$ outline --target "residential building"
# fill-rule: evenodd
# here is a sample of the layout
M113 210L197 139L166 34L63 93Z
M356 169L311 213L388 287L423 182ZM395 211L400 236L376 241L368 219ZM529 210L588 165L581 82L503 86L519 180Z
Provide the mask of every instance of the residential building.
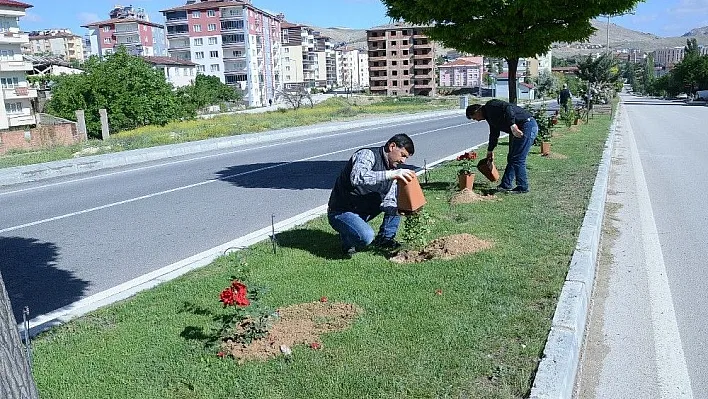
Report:
M460 57L454 60L438 66L439 74L439 83L441 87L470 88L477 87L481 87L483 70L482 57L477 57L475 61L467 57Z
M391 95L433 95L436 87L435 81L434 66L435 54L432 43L428 37L423 34L423 27L403 24L396 24L372 28L367 31L367 40L369 59L370 89L372 94Z
M368 53L364 50L347 47L342 47L335 50L336 58L336 86L345 88L356 91L369 87L368 60Z
M281 25L282 33L281 37L282 41L281 57L283 82L285 88L301 87L310 88L316 87L326 89L333 87L337 82L336 61L336 55L331 43L331 39L321 34L308 26L283 21Z
M536 78L542 73L551 74L552 60L552 53L550 49L547 53L531 58L528 58L526 64L526 70L528 75L532 78Z
M32 63L24 60L21 49L23 45L27 45L29 41L28 35L20 31L18 22L20 18L26 15L26 9L32 7L32 5L13 0L0 0L0 60L0 95L4 104L0 109L0 129L7 129L36 124L36 117L31 104L36 101L37 95L36 89L30 88L25 74L33 69Z
M671 48L665 48L654 50L653 57L655 65L664 67L669 70L682 61L685 55L685 47L675 47ZM699 45L698 50L700 55L708 55L708 46Z
M59 56L68 61L84 61L84 42L81 36L73 34L69 29L53 29L51 30L37 31L29 33L29 46L26 46L26 54Z
M160 11L165 16L169 46L169 53L171 57L195 62L198 73L219 77L222 82L240 88L243 92L245 101L251 106L262 106L275 97L277 91L282 87L280 58L281 30L281 19L271 13L254 7L249 0L189 0L185 5Z
M196 70L197 64L187 60L179 59L170 57L148 56L143 56L142 58L156 69L161 70L164 74L167 81L175 87L180 87L187 86L194 82L197 73Z
M151 22L142 9L134 9L130 7L123 7L117 6L108 14L112 17L107 20L90 23L82 26L89 29L88 40L91 55L103 56L112 54L118 46L124 46L130 54L146 56L167 56L167 44L164 26Z

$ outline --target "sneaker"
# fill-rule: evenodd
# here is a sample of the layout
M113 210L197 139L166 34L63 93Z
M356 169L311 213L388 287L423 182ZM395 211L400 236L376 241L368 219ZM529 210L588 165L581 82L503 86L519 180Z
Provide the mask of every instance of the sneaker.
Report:
M511 191L511 188L507 188L500 185L494 188L495 191L500 192L506 192Z
M380 249L389 250L395 250L401 247L402 245L394 239L388 238L379 238L377 237L372 243L372 245Z
M518 186L513 189L509 191L509 193L514 194L520 194L527 193L530 191L527 189L525 190Z
M356 249L355 247L352 247L348 248L343 248L343 250L342 257L345 259L352 259L353 255L356 253Z

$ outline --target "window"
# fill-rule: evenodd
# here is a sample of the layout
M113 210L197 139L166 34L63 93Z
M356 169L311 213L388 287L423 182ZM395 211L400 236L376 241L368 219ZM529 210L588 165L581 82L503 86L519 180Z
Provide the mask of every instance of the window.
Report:
M407 60L403 60L403 65L408 65L409 63L409 61Z
M195 59L203 59L204 57L204 52L200 51L195 53Z
M5 103L5 107L7 115L8 114L13 114L22 113L23 109L22 104L21 102L15 102L11 103Z
M104 38L104 42L105 44L109 44L111 43L111 39L109 38Z
M396 45L396 41L391 41L390 44L391 46L395 46Z
M216 11L214 10L208 10L207 12L207 16L210 17L215 17L216 15Z
M200 18L200 11L193 11L192 14L192 18Z
M408 80L404 80L403 84L406 86L409 85L409 81Z
M201 38L195 38L194 41L194 45L197 46L202 46L203 44L203 39Z
M390 31L390 36L396 36L397 32L398 31Z
M242 51L238 50L236 50L232 51L233 58L234 57L242 57L243 55Z
M393 82L392 80L392 86L397 86L397 84L398 82L394 80Z
M391 61L391 65L394 66L398 65L397 64L397 61Z
M402 53L404 55L408 55L409 53L409 51L407 50L403 50Z
M218 51L210 51L210 58L218 58L219 56L219 55Z
M219 64L211 64L210 68L211 72L217 72L221 69L220 68Z
M103 29L104 32L109 32L110 30L110 26L104 26Z
M13 88L18 86L18 78L16 77L11 77L13 78L7 77L9 78L0 78L0 83L3 89L4 88Z
M397 56L397 51L391 51L391 56Z
M197 72L205 72L205 66L203 65L197 65L196 70L197 68Z
M289 49L290 51L289 47L285 47L284 50L285 53L289 53Z
M211 45L216 45L218 43L218 39L215 37L212 37L208 38L208 44Z
M403 75L408 75L408 70L404 70L403 73Z
M212 23L211 23L209 24L208 25L208 31L215 31L216 29L216 24Z
M408 40L403 40L402 43L404 45L408 45Z
M12 50L1 50L0 53L0 59L5 60L10 60L14 58L14 51Z
M193 31L196 32L201 32L201 25L197 24L196 24L194 25L193 26Z

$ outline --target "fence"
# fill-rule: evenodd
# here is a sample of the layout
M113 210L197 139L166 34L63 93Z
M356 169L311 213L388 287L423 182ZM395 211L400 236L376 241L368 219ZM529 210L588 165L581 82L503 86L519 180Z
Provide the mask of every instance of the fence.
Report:
M0 155L4 154L10 150L27 150L36 149L61 145L68 145L87 140L87 135L78 133L77 123L72 121L46 114L40 113L36 115L38 122L36 126L31 128L30 127L20 130L10 130L0 132Z

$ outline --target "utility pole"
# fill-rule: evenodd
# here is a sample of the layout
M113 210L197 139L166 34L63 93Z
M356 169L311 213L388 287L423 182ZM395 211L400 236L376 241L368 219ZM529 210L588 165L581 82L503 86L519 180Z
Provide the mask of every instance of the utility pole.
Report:
M606 36L606 46L608 54L610 52L609 41L610 22L610 16L608 13L607 17L607 21Z

